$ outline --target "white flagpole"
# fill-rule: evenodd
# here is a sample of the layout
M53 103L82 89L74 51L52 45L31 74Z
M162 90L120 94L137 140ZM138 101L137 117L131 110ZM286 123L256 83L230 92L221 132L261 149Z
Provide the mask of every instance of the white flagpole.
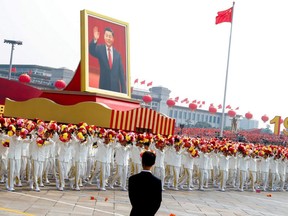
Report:
M225 117L225 108L227 87L228 75L229 64L230 54L231 40L232 32L233 20L234 12L234 8L235 2L233 2L232 11L232 17L230 31L229 45L228 50L228 55L226 71L225 85L224 92L223 103L222 110L221 127L220 134L220 138L223 138L224 123Z

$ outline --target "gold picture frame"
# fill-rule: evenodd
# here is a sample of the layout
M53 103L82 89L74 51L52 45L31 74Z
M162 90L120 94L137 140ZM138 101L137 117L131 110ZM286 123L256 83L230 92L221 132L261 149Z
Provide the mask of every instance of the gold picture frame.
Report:
M128 23L87 10L82 10L80 14L81 16L81 91L104 94L110 96L131 99L130 63L129 48L129 27ZM113 65L111 66L108 62L108 53L107 48L109 44L109 37L113 37L112 46ZM95 38L95 33L97 36L97 31L99 37L97 41Z

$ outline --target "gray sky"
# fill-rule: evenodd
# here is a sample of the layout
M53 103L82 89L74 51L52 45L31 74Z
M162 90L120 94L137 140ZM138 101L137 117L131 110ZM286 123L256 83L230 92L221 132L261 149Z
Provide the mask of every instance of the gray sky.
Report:
M230 30L230 23L215 24L215 19L217 12L231 7L233 1L223 0L147 0L143 1L123 0L83 0L79 1L63 0L2 0L0 11L0 64L9 64L11 46L3 43L4 39L23 40L23 46L16 46L13 58L13 64L34 64L55 67L66 67L75 70L80 60L80 10L86 9L101 14L129 23L130 33L130 70L132 85L136 78L148 82L153 81L153 86L161 85L170 89L172 98L178 96L182 99L187 98L191 101L195 99L206 102L205 110L212 103L217 106L223 102L224 87ZM235 2L235 6L227 94L226 105L230 104L233 108L240 107L238 114L244 115L249 111L261 122L261 116L266 114L271 118L279 114L283 119L288 117L287 104L285 98L287 78L286 74L288 67L287 55L288 49L288 34L286 29L288 16L285 0L242 0Z

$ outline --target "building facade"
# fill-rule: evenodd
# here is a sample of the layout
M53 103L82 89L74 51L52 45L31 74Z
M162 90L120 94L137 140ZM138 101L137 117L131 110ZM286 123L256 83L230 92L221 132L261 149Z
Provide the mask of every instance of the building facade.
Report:
M153 87L148 90L147 89L133 88L132 94L132 98L139 100L142 107L148 107L167 116L174 118L176 121L176 126L179 127L180 125L187 128L194 127L200 123L200 125L209 125L214 128L221 128L222 109L214 113L209 113L208 108L204 109L197 109L193 112L188 106L188 104L185 106L176 105L170 108L166 103L170 96L171 91L167 88L159 86ZM239 115L236 115L237 123L237 129L249 129L258 128L259 121L255 120L249 120ZM224 128L231 128L232 124L232 118L225 113L224 116ZM151 103L147 103L143 102L143 96L149 94L152 98Z
M35 65L16 65L16 64L12 66L11 79L12 80L18 81L19 77L23 74L27 74L29 75L31 79L29 85L41 89L45 89L49 90L56 89L54 85L57 80L63 80L67 84L69 83L74 75L74 71L70 70L66 68L55 68L43 66ZM9 75L10 65L0 65L0 77L8 79Z

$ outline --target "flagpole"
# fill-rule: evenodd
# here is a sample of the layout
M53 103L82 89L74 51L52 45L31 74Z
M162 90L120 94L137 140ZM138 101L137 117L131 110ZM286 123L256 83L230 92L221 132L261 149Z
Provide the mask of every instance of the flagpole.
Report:
M229 65L230 53L231 42L232 32L233 20L234 12L234 8L235 2L233 2L232 11L232 17L230 31L229 43L228 52L227 64L226 71L225 85L224 92L223 103L222 110L221 127L220 134L220 138L223 138L224 122L225 114L225 110L226 96L227 90L228 74Z

